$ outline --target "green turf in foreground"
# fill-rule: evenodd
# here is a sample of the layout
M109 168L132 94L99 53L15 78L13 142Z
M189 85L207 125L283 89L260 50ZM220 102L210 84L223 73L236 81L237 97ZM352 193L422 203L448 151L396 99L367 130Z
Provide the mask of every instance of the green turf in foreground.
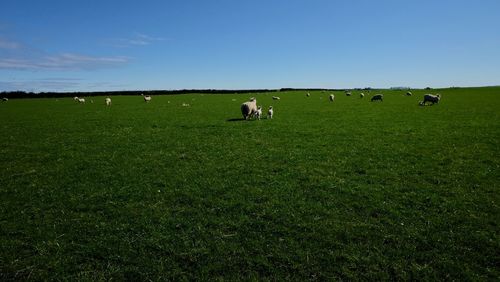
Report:
M104 97L93 97L94 104L76 104L70 98L15 100L0 104L0 280L51 279L63 280L146 279L280 279L307 280L343 279L496 280L500 274L499 206L500 88L434 89L443 96L440 105L417 107L424 91L413 91L413 97L405 97L403 91L373 91L362 100L354 90L352 98L337 91L335 103L328 102L329 93L313 92L307 99L304 92L255 94L259 105L275 107L274 120L240 121L239 106L249 95L194 95L156 96L148 105L139 97L113 97L113 107L105 108ZM373 93L384 93L384 102L368 102ZM280 95L281 101L272 101L272 95Z

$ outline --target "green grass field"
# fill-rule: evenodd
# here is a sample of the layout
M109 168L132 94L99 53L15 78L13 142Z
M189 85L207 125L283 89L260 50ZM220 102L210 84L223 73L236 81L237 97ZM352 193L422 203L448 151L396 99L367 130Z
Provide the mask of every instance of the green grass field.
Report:
M259 94L155 96L149 105L141 97L113 96L113 106L104 107L104 97L88 97L85 105L75 103L71 98L49 99L13 99L0 105L0 280L171 280L197 279L320 280L334 279L357 280L497 280L500 276L500 192L500 87L462 89L414 90L412 97L406 97L403 91L374 91L361 100L355 90L351 98L335 91L335 103L328 102L328 92L312 92L308 99L303 91ZM255 95L260 106L274 105L274 120L241 121L240 104ZM441 103L420 108L418 101L428 92L442 94ZM374 93L384 93L384 102L368 102ZM271 100L273 95L281 96L281 101Z

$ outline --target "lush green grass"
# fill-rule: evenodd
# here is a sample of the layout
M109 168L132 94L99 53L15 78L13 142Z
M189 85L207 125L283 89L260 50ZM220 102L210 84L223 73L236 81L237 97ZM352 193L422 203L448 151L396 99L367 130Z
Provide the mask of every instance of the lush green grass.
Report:
M130 279L282 279L305 280L344 279L495 280L500 276L499 200L500 88L440 89L442 99L439 105L422 107L417 105L424 91L413 91L413 97L405 97L403 91L371 91L385 94L384 102L369 102L370 94L361 100L356 91L351 98L337 91L335 103L328 102L328 93L314 92L306 99L304 92L280 92L281 101L272 101L271 94L256 94L258 104L275 107L274 120L240 121L239 105L250 95L186 95L154 97L148 105L139 97L113 97L113 107L105 108L104 97L94 97L95 104L77 104L69 98L12 100L0 104L0 280L49 279L73 280Z

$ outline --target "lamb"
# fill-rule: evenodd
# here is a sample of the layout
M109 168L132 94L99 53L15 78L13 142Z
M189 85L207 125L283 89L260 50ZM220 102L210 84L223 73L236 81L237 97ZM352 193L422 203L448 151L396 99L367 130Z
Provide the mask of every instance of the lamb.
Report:
M360 93L360 98L363 98L364 97L364 93Z
M105 102L106 106L111 106L112 103L111 98L107 97L106 99L105 97Z
M329 100L332 102L334 102L335 97L334 94L332 94L329 96Z
M377 94L375 95L371 98L371 100L372 102L378 100L383 101L383 94Z
M273 107L271 106L269 106L268 114L267 118L270 119L274 118L273 117L273 112L274 114Z
M247 120L254 115L254 114L257 110L257 102L255 98L253 97L249 100L251 101L246 102L241 105L241 111L244 119Z
M274 96L271 98L274 100L280 100L280 97Z
M262 107L260 106L258 106L257 111L255 113L255 117L259 120L261 119L262 113Z
M406 96L412 96L412 92L408 92L407 91Z
M440 95L439 94L435 95L429 94L425 94L424 97L423 103L425 106L426 102L431 102L433 106L435 103L439 103L440 99Z

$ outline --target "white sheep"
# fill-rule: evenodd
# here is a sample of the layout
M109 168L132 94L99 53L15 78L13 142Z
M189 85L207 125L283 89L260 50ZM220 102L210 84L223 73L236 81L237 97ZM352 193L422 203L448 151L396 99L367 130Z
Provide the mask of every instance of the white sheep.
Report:
M148 95L144 95L144 101L146 102L150 102L152 98L152 97Z
M257 103L256 99L252 97L250 100L251 101L246 102L241 105L241 111L244 119L247 120L254 115L257 110Z
M85 99L83 98L78 98L78 102L81 103L85 103Z
M360 93L360 98L363 98L364 97L364 93Z
M346 96L351 96L352 95L351 92L346 92Z
M258 106L257 111L256 110L255 115L256 119L260 120L262 115L262 107L260 106Z
M406 94L406 96L412 96L412 92L408 91Z
M371 100L372 102L378 100L383 101L383 94L377 94L375 95L371 98Z
M274 118L273 117L273 112L274 114L273 107L271 106L269 106L268 114L267 118L270 119Z
M111 106L112 102L110 97L106 97L108 98L105 98L105 102L106 106Z
M426 94L425 93L424 98L423 102L425 106L426 102L431 102L433 106L435 103L439 103L440 99L440 95L439 94L435 95L430 94Z
M276 96L273 96L272 99L275 100L280 100L280 97Z
M306 97L310 97L310 93L308 92L307 91Z
M73 96L73 100L76 102L78 102L78 98L79 99L76 95L74 98Z
M3 103L4 102L7 102L8 100L8 98L2 98Z
M334 94L330 94L329 99L331 102L334 102L335 97Z

